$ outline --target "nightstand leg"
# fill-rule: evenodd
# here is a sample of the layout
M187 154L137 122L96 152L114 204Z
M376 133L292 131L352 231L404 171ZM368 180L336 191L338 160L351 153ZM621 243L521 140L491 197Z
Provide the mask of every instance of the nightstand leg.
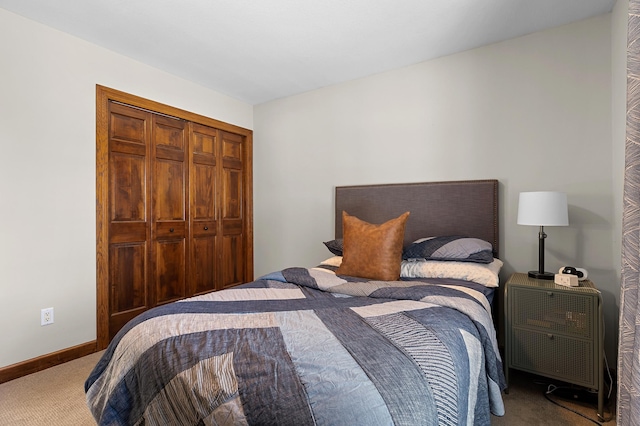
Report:
M603 390L598 391L598 414L597 412L598 417L601 421L605 421L604 416L604 399Z
M604 325L602 309L602 302L600 299L598 309L599 325L598 360L598 387L598 416L600 420L604 421L604 370L603 372L605 366L604 361Z
M509 368L507 365L505 368L505 379L506 385L505 394L509 394Z

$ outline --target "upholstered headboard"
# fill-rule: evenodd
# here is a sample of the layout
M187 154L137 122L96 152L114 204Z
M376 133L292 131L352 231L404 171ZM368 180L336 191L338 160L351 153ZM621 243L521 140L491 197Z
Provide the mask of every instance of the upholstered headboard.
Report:
M499 257L498 212L498 180L472 180L467 181L432 182L420 183L353 186L336 187L335 212L335 238L342 238L342 210L370 223L380 224L405 212L410 212L405 231L404 246L421 237L457 235L479 238L492 243L495 257Z

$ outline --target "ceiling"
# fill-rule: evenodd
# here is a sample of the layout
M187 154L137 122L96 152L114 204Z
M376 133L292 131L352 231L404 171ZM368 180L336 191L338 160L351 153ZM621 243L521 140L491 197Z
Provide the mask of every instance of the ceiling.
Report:
M413 64L610 12L616 0L235 0L0 0L0 7L243 101L256 104Z

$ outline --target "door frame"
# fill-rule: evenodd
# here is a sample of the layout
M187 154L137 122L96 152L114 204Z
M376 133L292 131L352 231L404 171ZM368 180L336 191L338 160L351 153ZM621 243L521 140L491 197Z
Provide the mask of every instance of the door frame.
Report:
M244 185L245 230L246 258L246 277L253 280L253 199L252 188L253 178L252 153L253 131L214 119L96 84L96 296L97 350L105 349L109 343L109 197L109 102L113 101L152 112L162 114L245 136L245 145L243 162L246 167Z

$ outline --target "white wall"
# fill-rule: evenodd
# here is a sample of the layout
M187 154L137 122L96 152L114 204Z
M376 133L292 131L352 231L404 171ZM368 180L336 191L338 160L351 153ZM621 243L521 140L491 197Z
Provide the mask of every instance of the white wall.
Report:
M21 17L0 9L0 210L0 332L0 367L94 340L96 336L95 143L95 85L99 84L247 128L252 128L253 106L246 104ZM40 327L40 308L55 307L55 324Z
M259 105L254 110L254 207L256 276L287 266L312 266L330 255L321 242L333 238L333 187L341 185L493 178L500 179L501 254L504 261L503 279L513 272L537 269L537 228L516 225L518 193L522 191L541 190L566 191L570 206L570 227L547 227L546 270L554 271L564 264L585 267L604 294L608 337L615 333L613 318L618 316L614 300L619 293L618 270L613 253L619 256L619 240L612 236L620 232L612 180L612 65L611 14L354 81ZM613 339L606 342L609 359L615 352Z

